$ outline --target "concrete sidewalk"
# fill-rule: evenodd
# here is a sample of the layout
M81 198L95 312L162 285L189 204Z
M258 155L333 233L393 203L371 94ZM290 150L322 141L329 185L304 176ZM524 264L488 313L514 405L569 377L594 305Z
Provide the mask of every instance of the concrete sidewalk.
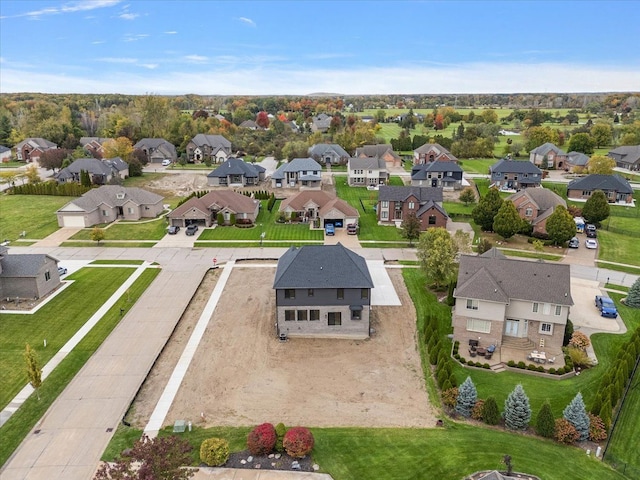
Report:
M332 480L332 477L328 474L274 470L240 469L214 468L200 468L198 472L191 478L194 480Z
M1 480L86 480L92 478L99 461L115 430L197 288L210 264L200 261L182 261L165 263L158 277L48 410L32 433L28 435L0 472Z

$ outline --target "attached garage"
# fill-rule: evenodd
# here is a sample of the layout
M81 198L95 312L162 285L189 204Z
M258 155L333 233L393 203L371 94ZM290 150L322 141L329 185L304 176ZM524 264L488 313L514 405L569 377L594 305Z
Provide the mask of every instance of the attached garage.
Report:
M63 227L80 228L85 228L85 220L84 215L61 215L62 225Z

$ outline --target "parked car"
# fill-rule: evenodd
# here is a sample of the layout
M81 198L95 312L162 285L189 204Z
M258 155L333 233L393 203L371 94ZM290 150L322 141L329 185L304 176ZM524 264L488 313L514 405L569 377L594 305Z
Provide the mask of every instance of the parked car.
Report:
M596 307L600 310L601 316L606 317L617 318L618 314L617 309L612 299L608 297L604 296L597 295L595 298L595 303Z
M169 159L164 159L162 162L162 166L166 166L164 167L171 165L171 160Z
M597 230L594 224L587 224L585 228L585 232L587 237L590 238L597 238Z
M59 276L66 275L67 273L67 268L60 266L59 265L58 270Z
M585 244L586 248L591 249L596 249L598 248L598 244L596 240L592 238L589 238L585 240Z
M351 224L347 225L347 234L350 235L357 235L359 232L359 228L358 224Z
M335 228L333 224L326 224L325 227L325 235L330 236L335 235Z
M167 230L167 233L171 235L177 234L180 230L180 227L178 226L169 226Z
M569 248L579 248L579 239L576 237L574 237L569 240L568 245Z
M186 227L186 232L185 230L186 235L191 236L195 235L195 234L198 230L198 226L195 224L191 224Z

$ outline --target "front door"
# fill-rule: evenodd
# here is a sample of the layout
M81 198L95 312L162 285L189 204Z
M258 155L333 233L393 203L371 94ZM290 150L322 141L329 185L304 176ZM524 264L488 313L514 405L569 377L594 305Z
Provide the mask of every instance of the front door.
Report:
M518 335L519 325L519 321L517 320L506 320L505 325L505 330L504 335L507 336L517 337Z

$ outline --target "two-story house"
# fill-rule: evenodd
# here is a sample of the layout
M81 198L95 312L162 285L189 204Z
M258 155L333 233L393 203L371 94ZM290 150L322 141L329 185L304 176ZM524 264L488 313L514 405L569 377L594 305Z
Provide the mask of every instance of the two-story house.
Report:
M437 187L441 187L445 190L458 190L462 188L463 176L463 170L458 164L450 161L435 161L426 164L414 165L411 172L411 185L418 187L424 186Z
M350 158L348 162L348 184L351 186L371 186L375 187L379 185L384 185L388 182L389 174L387 168L387 164L382 158L376 157L357 157L355 158Z
M23 161L28 163L33 161L37 162L41 154L46 151L52 149L57 149L57 144L54 143L39 137L32 138L28 138L15 145L16 157L18 161Z
M504 363L510 360L518 361L526 359L526 352L535 350L544 351L548 358L557 356L558 362L562 366L562 346L564 333L573 300L571 294L570 265L564 264L508 259L495 248L479 256L461 255L455 293L456 302L452 317L454 339L460 342L461 346L468 346L470 340L479 342L480 346L496 345L495 359Z
M313 188L317 189L321 187L321 173L322 167L313 158L295 158L289 162L282 164L271 176L273 188Z
M596 190L603 191L609 202L627 206L634 206L633 190L629 182L624 178L616 174L612 175L592 174L584 177L573 180L567 185L567 196L570 200L581 201L587 201Z
M414 150L413 165L419 165L437 161L443 161L458 162L458 160L450 151L438 144L431 144L427 143Z
M242 159L231 157L207 175L207 181L209 186L227 186L231 185L238 186L251 186L256 185L265 178L265 169L260 165L248 163Z
M102 137L80 137L80 144L85 151L94 158L103 158L104 154L104 149L103 145L107 140L111 140L110 138Z
M558 205L567 206L566 201L554 192L548 189L542 188L525 189L511 195L506 199L513 203L521 218L529 222L533 228L533 233L546 234L546 221Z
M324 113L320 113L312 118L310 126L312 132L319 132L323 133L327 132L330 127L331 123L332 117Z
M208 160L214 163L223 163L231 154L231 142L224 137L220 135L197 134L186 146L188 162L200 163Z
M568 154L552 143L548 142L530 151L530 162L541 168L548 169L563 169L567 160L567 155Z
M164 160L168 160L172 162L176 162L178 157L175 146L163 138L143 138L134 145L134 150L141 150L146 155L148 163L155 164L161 164Z
M383 159L386 163L388 167L402 167L402 158L394 151L392 146L388 144L377 144L375 145L365 145L356 149L355 157L371 157L369 158L377 157Z
M365 259L339 243L335 245L314 245L290 248L279 259L273 286L276 298L276 318L277 332L280 337L303 337L365 339L370 335L371 291L374 286Z
M640 145L636 145L632 146L622 146L611 150L611 151L606 155L615 160L617 167L626 169L632 171L636 171L640 170Z
M310 158L312 158L321 164L330 165L346 165L350 157L349 153L344 150L339 144L316 144L308 149L308 154Z
M377 205L377 213L378 223L382 225L393 225L399 227L403 221L410 213L414 213L420 222L421 231L431 228L438 227L446 228L449 217L442 206L443 196L443 187L380 186Z
M505 190L519 190L524 188L539 187L542 181L542 171L531 162L523 161L516 161L504 158L490 166L491 186Z

